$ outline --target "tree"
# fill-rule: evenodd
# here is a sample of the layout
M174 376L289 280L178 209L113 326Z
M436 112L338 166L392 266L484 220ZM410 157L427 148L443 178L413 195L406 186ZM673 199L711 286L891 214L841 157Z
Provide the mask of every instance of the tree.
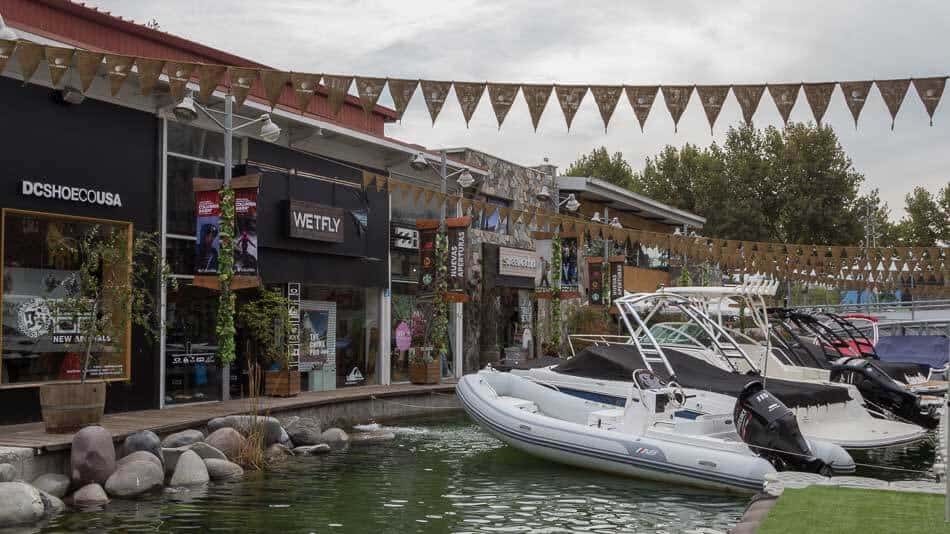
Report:
M941 231L940 238L944 246L950 246L950 181L939 191L939 204L941 215L942 226Z
M565 176L575 176L594 177L625 188L630 189L632 185L633 171L631 167L625 160L620 152L615 152L612 157L604 146L594 150L589 154L583 155L570 165L565 172Z
M898 231L902 244L906 246L934 246L937 241L946 230L946 212L941 213L941 209L937 199L924 187L916 186L913 191L905 196L905 208L906 214L898 224ZM945 196L947 192L940 193Z
M872 243L882 246L898 243L899 234L897 225L891 222L889 205L880 198L878 188L873 190L857 199L854 210L855 216L859 218L862 225L866 225L870 215L870 224L875 237ZM864 234L857 239L864 240Z

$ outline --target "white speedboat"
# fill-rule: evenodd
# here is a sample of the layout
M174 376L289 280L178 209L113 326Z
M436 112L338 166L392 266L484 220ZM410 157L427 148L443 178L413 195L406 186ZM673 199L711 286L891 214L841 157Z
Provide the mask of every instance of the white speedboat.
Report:
M472 419L499 439L520 450L552 461L631 477L711 488L753 492L761 490L765 474L776 471L776 466L829 474L854 471L854 462L843 449L831 444L802 438L790 411L754 381L744 392L732 413L717 415L681 416L684 393L676 384L663 384L649 371L640 370L633 374L624 408L567 395L512 373L498 372L490 368L461 378L456 390L464 408Z
M726 414L748 380L760 375L755 364L719 323L712 320L689 298L669 292L631 295L615 301L629 336L571 336L572 352L577 341L587 342L589 346L563 363L539 368L510 371L566 393L610 404L622 405L629 387L629 373L640 368L649 368L665 380L673 380L684 387L686 395L685 408L699 414ZM831 442L852 449L876 448L909 443L925 438L927 431L916 425L873 417L865 407L860 392L852 385L819 380L788 380L773 378L770 372L765 385L771 392L794 412L803 434L808 438ZM696 324L709 343L709 348L701 342L672 346L658 341L647 325L659 313L666 314L671 311L686 317Z

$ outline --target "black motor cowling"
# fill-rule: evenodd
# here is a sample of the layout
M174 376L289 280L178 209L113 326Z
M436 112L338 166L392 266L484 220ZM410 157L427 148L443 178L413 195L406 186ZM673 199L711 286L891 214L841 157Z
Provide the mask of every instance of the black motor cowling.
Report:
M896 382L874 362L865 358L851 357L841 357L831 365L830 380L854 385L875 411L883 409L902 419L929 429L937 428L939 418L934 409L922 409L919 396L908 390L901 384Z
M752 450L772 463L777 470L791 469L831 475L831 466L814 456L807 442L800 432L794 412L766 390L761 381L752 381L744 387L737 400L734 410L735 425L739 435Z

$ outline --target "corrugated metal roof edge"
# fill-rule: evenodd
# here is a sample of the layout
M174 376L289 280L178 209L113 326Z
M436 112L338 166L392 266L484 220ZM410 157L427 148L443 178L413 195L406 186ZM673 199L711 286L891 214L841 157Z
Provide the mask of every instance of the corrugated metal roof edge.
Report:
M626 197L654 209L654 213L658 215L678 217L685 222L702 226L707 221L704 217L669 205L600 179L590 177L558 176L557 181L559 188L571 191L590 191L590 185L614 194L621 198ZM579 187L579 183L583 183L583 188Z

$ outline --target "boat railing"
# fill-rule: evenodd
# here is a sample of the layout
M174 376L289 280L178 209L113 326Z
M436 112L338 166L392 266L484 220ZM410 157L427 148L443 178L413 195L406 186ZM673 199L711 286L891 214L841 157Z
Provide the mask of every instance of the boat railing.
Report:
M629 335L590 334L574 334L568 336L568 342L572 357L576 355L578 348L575 343L579 344L583 343L579 350L591 346L598 346L617 345L622 344L626 345L633 344Z

